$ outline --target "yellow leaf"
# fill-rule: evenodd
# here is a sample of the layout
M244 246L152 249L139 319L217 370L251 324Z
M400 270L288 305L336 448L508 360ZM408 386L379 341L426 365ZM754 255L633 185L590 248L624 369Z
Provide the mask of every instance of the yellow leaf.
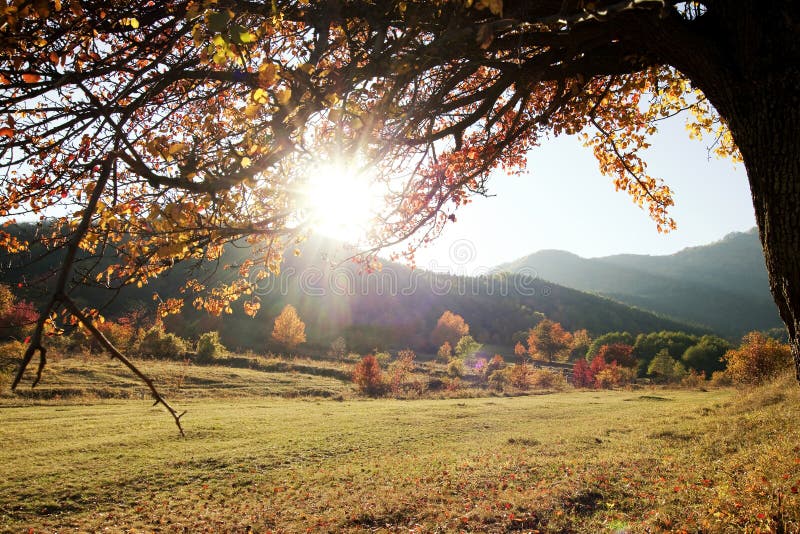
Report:
M139 27L139 21L135 18L131 18L129 22L130 26L134 29L138 29Z
M248 157L243 157L241 160L241 164L243 168L246 168L251 166L252 162L250 158Z
M491 13L498 16L502 16L503 4L503 0L489 0L488 3L489 9Z
M261 88L257 88L252 94L252 100L259 104L265 104L267 101L267 92Z

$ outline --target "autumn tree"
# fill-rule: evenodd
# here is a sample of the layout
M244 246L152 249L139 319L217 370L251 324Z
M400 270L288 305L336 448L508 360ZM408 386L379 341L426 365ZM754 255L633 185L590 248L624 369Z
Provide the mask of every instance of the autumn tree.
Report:
M447 340L438 348L436 360L446 364L452 358L453 354L453 350L449 342Z
M594 383L594 378L590 370L589 365L585 359L579 359L574 362L572 373L572 382L575 387L592 387Z
M528 338L528 350L532 358L549 362L553 362L556 359L565 359L568 355L568 351L572 342L572 335L568 332L564 330L561 324L548 319L544 319L537 326L530 330Z
M527 353L527 349L523 344L522 342L518 341L515 346L514 349L514 354L517 356L525 356Z
M724 356L727 366L726 372L730 378L736 382L747 384L757 384L771 379L788 369L791 364L791 353L789 347L759 332L751 332L743 337L741 345L737 348L728 351Z
M469 325L464 321L463 317L448 310L446 310L439 318L435 327L431 334L431 339L434 346L440 346L447 342L451 347L455 347L461 339L469 333Z
M572 333L572 340L570 350L569 360L574 361L585 358L592 343L591 337L586 329L580 329Z
M627 367L635 367L637 364L637 360L633 353L633 346L619 343L608 345L603 345L598 352L597 355L602 357L607 362L617 362L620 366Z
M654 0L422 1L354 0L342 4L325 0L256 2L72 2L12 0L0 13L0 108L4 122L0 129L0 217L43 216L50 219L43 246L67 250L13 384L15 388L35 354L45 363L44 333L46 321L82 322L88 329L98 315L77 305L69 294L74 286L88 283L112 289L143 284L181 262L218 261L224 244L247 240L254 251L251 260L231 268L240 276L208 285L201 276L185 285L185 300L214 314L229 313L239 298L250 315L261 307L253 289L255 281L278 271L282 252L309 230L303 189L312 160L345 158L373 173L372 181L386 190L386 209L379 213L364 262L378 248L414 236L405 253L436 236L471 195L485 193L492 170L521 171L526 153L547 134L578 134L597 159L601 171L649 213L660 230L674 229L672 189L648 173L642 152L661 120L685 110L691 137L711 136L713 153L745 162L774 298L787 328L800 379L800 216L800 150L796 150L800 118L794 95L800 82L799 6L789 0ZM13 253L29 245L3 230L0 244ZM124 355L104 341L111 354L145 379ZM183 301L162 302L163 313L180 311ZM110 257L111 264L88 261L76 266L79 257ZM149 380L150 392L176 416Z
M291 305L286 305L275 320L274 326L272 334L273 339L286 346L289 350L293 350L298 345L306 341L305 332L305 324L300 318L295 308Z
M378 395L382 393L384 388L383 377L380 365L377 359L374 355L369 354L363 357L361 361L354 366L353 375L353 380L360 391L368 395Z

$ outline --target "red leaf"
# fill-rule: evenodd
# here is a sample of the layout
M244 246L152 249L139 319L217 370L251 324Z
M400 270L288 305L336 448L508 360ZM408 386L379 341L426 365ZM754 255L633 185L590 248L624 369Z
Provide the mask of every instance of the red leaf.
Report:
M7 127L4 127L0 128L0 136L4 136L6 137L13 138L15 134L15 130L13 128Z

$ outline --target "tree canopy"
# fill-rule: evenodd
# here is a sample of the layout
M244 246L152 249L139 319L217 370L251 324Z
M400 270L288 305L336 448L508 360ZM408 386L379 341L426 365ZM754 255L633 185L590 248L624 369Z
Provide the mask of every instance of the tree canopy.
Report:
M491 171L520 172L527 152L549 134L579 134L598 159L600 170L648 211L660 231L675 228L667 209L673 204L671 188L648 173L641 153L661 120L688 109L690 136L712 135L712 151L746 163L773 291L800 367L800 261L795 253L800 235L795 211L799 200L796 91L800 50L796 34L800 8L791 1L555 0L371 1L343 0L246 2L182 0L150 3L10 0L0 8L0 165L0 217L10 218L34 215L48 218L45 245L69 250L21 368L25 368L37 349L44 361L43 332L62 319L90 323L95 312L78 308L68 295L76 284L93 283L113 288L144 283L181 261L218 260L222 244L247 238L253 258L235 267L240 278L211 288L200 278L186 285L186 300L215 314L228 312L233 301L244 296L249 314L261 306L252 293L253 281L279 269L281 251L307 234L307 170L314 161L342 158L369 171L371 181L383 187L385 203L370 234L368 251L413 237L406 254L436 235L471 195L485 192ZM0 243L14 252L27 246L3 232ZM113 265L101 267L91 259L104 253L115 257ZM181 298L162 303L164 313L180 310Z

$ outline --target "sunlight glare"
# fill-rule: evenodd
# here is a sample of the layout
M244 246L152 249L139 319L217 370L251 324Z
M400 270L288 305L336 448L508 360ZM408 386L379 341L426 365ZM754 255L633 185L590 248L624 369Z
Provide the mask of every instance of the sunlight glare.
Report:
M349 166L339 162L325 162L314 166L309 171L304 193L306 207L312 228L317 232L339 239L355 243L365 238L370 229L375 215L378 211L382 198L369 178L354 165Z

